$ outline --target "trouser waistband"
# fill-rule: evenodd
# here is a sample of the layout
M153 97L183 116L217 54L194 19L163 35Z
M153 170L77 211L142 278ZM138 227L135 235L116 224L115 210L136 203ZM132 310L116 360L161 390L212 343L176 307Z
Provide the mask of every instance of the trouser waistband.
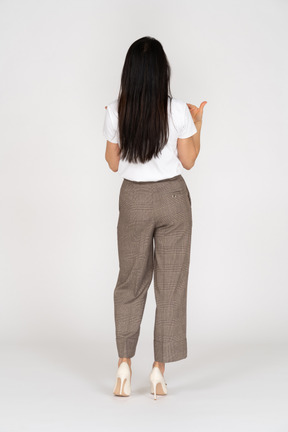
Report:
M168 181L180 179L183 176L180 174L175 176L174 177L163 179L156 181L139 181L129 180L125 178L124 177L124 181L125 181L137 184L153 184L162 182L166 182Z

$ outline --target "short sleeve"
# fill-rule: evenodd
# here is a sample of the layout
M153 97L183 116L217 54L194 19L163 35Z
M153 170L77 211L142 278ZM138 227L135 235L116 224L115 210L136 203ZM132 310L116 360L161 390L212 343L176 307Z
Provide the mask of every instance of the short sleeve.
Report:
M103 134L107 140L113 143L118 143L118 138L117 129L118 125L116 120L112 120L112 115L111 115L109 106L107 106L107 107L104 120L103 129Z
M183 124L183 125L180 131L179 130L179 134L178 138L187 138L197 133L197 129L195 125L192 117L188 107L186 103L185 104Z

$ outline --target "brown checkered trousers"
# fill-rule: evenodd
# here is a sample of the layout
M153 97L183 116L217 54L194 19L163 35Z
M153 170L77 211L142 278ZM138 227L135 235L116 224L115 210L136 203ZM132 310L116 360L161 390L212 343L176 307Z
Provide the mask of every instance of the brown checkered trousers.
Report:
M132 181L124 178L119 192L119 215L117 227L117 233L119 264L119 272L114 294L114 311L116 335L116 342L119 358L130 358L135 355L147 294L154 273L154 289L156 304L154 331L154 361L167 363L187 358L186 318L187 302L187 291L190 257L192 226L192 208L189 190L181 174L174 177L158 181Z

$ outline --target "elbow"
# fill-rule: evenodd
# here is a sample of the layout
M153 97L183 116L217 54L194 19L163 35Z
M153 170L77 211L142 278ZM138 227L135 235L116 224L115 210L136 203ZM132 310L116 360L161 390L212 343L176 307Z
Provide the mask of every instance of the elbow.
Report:
M109 167L113 172L117 172L118 171L119 163L115 163L115 160L114 162L110 161L105 155L105 159Z
M113 172L117 172L118 170L118 165L110 163L107 161L109 167Z
M188 170L192 169L195 164L196 158L197 160L198 154L200 152L193 151L193 153L188 154L190 155L185 155L185 157L182 155L181 159L178 154L178 157L181 162L183 167L187 170Z
M181 162L183 167L187 170L193 169L191 168L193 167L195 163L195 159L193 159L193 160Z
M190 165L189 169L192 169L195 164L195 159Z
M193 168L193 167L195 163L195 161L191 162L188 166L189 167L185 169L190 170Z
M192 169L195 164L195 162L199 154L199 150L198 152L196 152L193 158L193 159L190 160L187 165L188 167L189 168L185 168L189 170Z

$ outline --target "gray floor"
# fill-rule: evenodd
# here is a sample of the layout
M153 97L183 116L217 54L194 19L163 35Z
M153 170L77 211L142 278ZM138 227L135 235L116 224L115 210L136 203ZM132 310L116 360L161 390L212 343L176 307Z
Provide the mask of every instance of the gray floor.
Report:
M0 389L0 432L30 432L62 432L115 431L180 430L222 432L255 432L259 431L288 432L288 346L257 344L232 345L228 344L189 344L189 357L181 361L167 364L165 374L169 394L154 401L150 391L148 378L152 364L151 359L137 353L132 360L132 395L126 398L117 397L112 394L117 359L105 354L108 348L101 344L94 344L70 345L59 344L49 345L22 345L2 344L0 351L1 382Z

